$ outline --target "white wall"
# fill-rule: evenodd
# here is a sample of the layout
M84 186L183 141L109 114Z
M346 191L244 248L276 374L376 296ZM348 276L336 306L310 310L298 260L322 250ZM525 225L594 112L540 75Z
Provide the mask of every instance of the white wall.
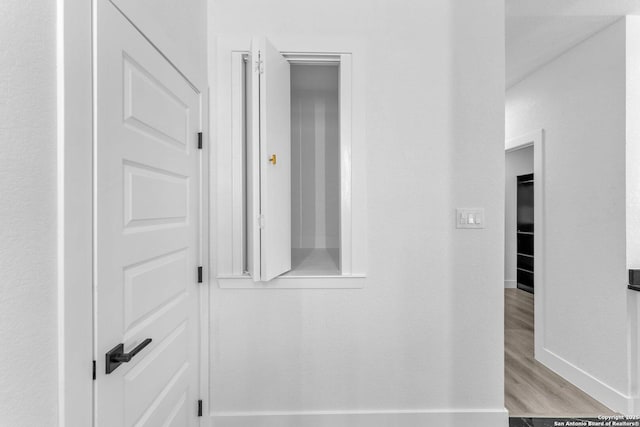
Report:
M353 157L366 155L368 276L364 289L231 290L212 287L211 312L211 411L216 426L368 426L460 425L471 417L478 426L506 425L503 401L503 314L504 178L504 18L502 1L472 2L458 0L412 1L275 1L215 0L210 5L210 31L223 36L265 35L275 41L316 37L331 39L335 46L343 39L359 39L365 48L354 55L353 75L354 86L366 79L366 90L357 94L364 98L366 121L366 152L354 152ZM455 230L455 207L485 207L486 228L481 230ZM219 97L212 123L229 128L229 89L218 85L214 71L209 80ZM230 140L216 140L216 150L229 152Z
M625 412L628 387L626 258L625 247L625 23L621 20L580 44L508 90L506 106L506 140L542 128L545 132L545 151L543 155L544 183L536 176L536 186L543 185L545 211L544 216L545 226L544 231L545 253L536 253L536 260L543 259L545 267L543 302L544 319L543 351L536 357L614 409Z
M0 2L0 35L1 45L0 68L0 341L0 426L55 426L57 413L56 248L56 50L55 3L30 0L7 0Z
M516 180L518 175L533 173L533 147L532 146L505 153L505 262L505 268L504 273L505 287L516 287L517 247L517 217L516 213L517 195L516 197L517 187Z

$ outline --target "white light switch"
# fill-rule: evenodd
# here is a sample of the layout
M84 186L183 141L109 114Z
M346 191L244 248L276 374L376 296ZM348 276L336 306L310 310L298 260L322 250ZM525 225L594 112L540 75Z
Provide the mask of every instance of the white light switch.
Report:
M474 228L472 229L484 228L484 208L458 208L456 211L456 228Z

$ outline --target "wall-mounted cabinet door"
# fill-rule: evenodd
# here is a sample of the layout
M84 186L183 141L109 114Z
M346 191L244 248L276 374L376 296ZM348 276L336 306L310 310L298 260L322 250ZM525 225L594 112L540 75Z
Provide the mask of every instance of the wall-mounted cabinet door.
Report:
M247 241L248 271L255 281L268 281L290 270L291 266L291 151L290 64L275 47L264 38L253 39L249 57L247 87L247 208L249 220L247 226Z

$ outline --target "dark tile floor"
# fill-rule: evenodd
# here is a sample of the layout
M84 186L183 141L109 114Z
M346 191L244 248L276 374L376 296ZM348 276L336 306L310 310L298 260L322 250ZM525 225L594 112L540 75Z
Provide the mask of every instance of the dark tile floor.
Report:
M571 421L575 422L584 421L586 425L588 421L603 421L596 418L531 418L509 417L509 427L552 427L557 426L556 422L564 422L565 426L567 421Z

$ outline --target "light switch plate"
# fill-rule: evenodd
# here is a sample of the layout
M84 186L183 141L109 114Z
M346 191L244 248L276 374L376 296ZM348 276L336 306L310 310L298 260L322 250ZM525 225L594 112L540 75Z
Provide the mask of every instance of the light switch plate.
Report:
M457 208L456 211L456 228L471 229L480 229L485 227L484 208Z

